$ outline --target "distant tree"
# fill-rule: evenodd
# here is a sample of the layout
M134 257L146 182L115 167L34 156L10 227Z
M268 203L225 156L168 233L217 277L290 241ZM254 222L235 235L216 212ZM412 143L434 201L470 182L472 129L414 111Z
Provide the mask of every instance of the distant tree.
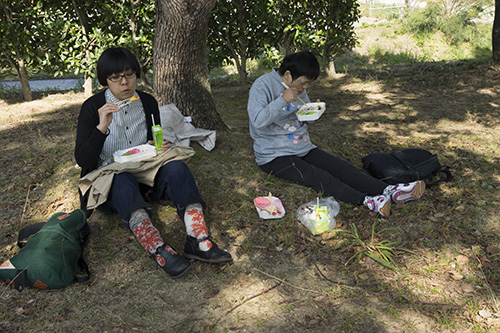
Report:
M281 47L286 55L295 52L299 46L297 42L300 38L307 39L311 32L308 29L306 24L308 20L313 18L314 13L311 14L306 1L296 0L271 0L270 3L269 9L273 16L274 20L273 24L274 28L277 32L278 36L275 40L276 46Z
M153 63L154 71L153 84L156 97L161 105L173 103L186 115L192 116L194 126L217 130L226 130L227 128L217 112L211 93L208 79L207 60L207 34L210 12L215 4L216 0L156 0L156 21L154 47L154 58Z
M322 61L328 75L335 74L334 59L338 54L351 49L356 45L357 38L354 29L354 23L357 22L360 14L359 8L359 4L357 0L316 0L311 2L313 2L317 11L316 21L310 21L310 25L314 30L315 36L319 42L317 48L311 47L312 50L316 49ZM310 40L316 40L311 38Z
M468 19L477 18L479 14L483 12L485 8L493 5L493 0L435 0L434 3L439 6L443 8L443 15L446 17L455 17L460 15L464 19Z
M215 67L221 65L224 61L233 60L239 73L239 79L241 83L246 79L248 74L246 68L247 60L257 57L262 50L263 45L270 43L274 30L273 25L274 19L269 18L268 4L268 0L218 0L214 8L211 13L209 24L209 29L208 44L210 49L209 56L209 63Z
M335 73L333 59L338 54L355 46L356 40L354 29L354 23L359 19L359 6L357 0L272 0L270 5L276 19L275 27L279 31L281 44L287 54L298 49L306 49L310 50L319 56L327 73Z
M129 48L136 55L145 74L141 78L145 86L150 86L149 76L147 72L152 66L154 26L154 5L147 1L131 0L60 0L58 5L65 14L65 27L62 31L61 40L57 52L63 64L56 74L63 74L67 72L72 72L77 75L83 74L85 95L90 96L93 91L92 82L95 75L94 70L96 61L104 49L118 45Z
M152 65L153 61L153 46L155 22L155 15L156 11L154 1L128 0L109 0L114 8L113 17L114 21L118 22L122 22L120 37L118 43L132 51L136 56L140 64L143 74L141 80L144 86L150 89L152 85L149 74L153 71Z
M75 68L75 74L77 74L83 69L84 81L84 96L89 97L93 94L91 68L92 58L92 53L95 52L95 42L98 36L101 36L100 31L97 29L93 30L89 21L89 7L85 1L76 0L72 0L72 6L78 18L79 28L72 31L74 32L81 30L81 34L70 34L70 41L74 43L75 48L69 48L68 57L65 59L69 60L68 65ZM76 51L71 58L71 50L76 50ZM79 58L76 63L73 61ZM83 57L79 56L83 52ZM63 54L66 52L63 49ZM75 66L77 64L80 66Z
M0 5L0 66L12 68L18 77L21 84L24 101L32 101L32 94L29 83L29 68L50 67L51 58L49 56L51 50L55 45L56 36L52 32L57 30L55 26L62 23L56 16L51 14L51 1L23 0L1 0Z
M209 55L211 63L218 65L224 60L233 59L239 72L241 82L246 76L246 60L255 58L264 52L268 52L273 49L283 50L287 54L302 49L309 49L320 57L327 72L334 72L333 59L339 53L354 47L356 40L354 29L354 22L358 21L359 11L356 0L258 0L254 1L242 0L218 0L211 16L208 42L210 46L210 51Z
M56 73L57 75L71 72L77 75L82 74L84 79L84 94L88 97L93 94L92 80L95 75L94 72L95 64L100 54L106 48L113 45L118 40L120 30L121 22L114 19L114 9L111 5L110 1L82 0L61 0L59 6L66 16L65 27L61 32L61 41L58 46L57 53L61 60L62 65Z

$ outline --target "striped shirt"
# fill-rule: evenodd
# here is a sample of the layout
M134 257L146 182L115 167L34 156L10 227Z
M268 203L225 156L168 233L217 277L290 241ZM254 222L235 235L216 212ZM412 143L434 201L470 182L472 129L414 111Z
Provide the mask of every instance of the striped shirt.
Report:
M109 134L104 143L98 162L98 169L113 162L113 153L118 150L126 149L135 146L147 143L147 128L144 110L141 100L138 100L120 108L120 111L113 114L113 119L109 127ZM105 92L106 103L110 102L111 103L119 102L119 100L113 96L112 92L108 88ZM138 95L136 91L133 95Z

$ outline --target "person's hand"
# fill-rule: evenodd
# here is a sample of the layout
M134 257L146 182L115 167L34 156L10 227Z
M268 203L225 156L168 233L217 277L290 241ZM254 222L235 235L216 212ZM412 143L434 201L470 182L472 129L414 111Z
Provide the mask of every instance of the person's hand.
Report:
M295 101L298 100L299 91L298 89L293 87L289 87L284 91L282 96L288 104Z
M168 140L164 140L162 144L162 147L161 147L163 151L167 151L171 146L171 144Z
M164 140L161 147L163 151L167 151L171 146L171 144L168 140ZM148 143L152 145L154 145L154 141L152 140L148 140Z
M113 115L114 113L119 111L121 109L114 103L107 103L102 106L102 107L98 109L99 119L99 123L96 127L104 134L105 134L107 130L113 119Z

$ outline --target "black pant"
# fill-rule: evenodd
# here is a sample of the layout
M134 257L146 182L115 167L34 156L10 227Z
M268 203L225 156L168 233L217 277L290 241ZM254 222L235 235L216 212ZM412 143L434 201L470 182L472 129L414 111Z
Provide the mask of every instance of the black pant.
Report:
M300 184L334 197L335 199L357 205L361 205L366 195L372 196L382 194L387 184L374 178L355 167L350 163L342 159L332 155L320 149L316 148L303 157L291 156L285 156L279 157L268 163L260 166L263 171L278 177L294 181Z
M107 201L97 208L106 212L114 212L118 213L122 220L127 223L132 212L138 209L143 208L150 212L151 207L144 199L144 192L150 191L149 196L151 201L170 200L175 204L179 217L183 220L186 206L195 203L200 203L205 209L205 203L201 198L200 194L192 174L186 164L180 161L171 161L160 168L155 177L155 185L151 188L139 183L135 177L129 173L121 173L114 176L113 183Z

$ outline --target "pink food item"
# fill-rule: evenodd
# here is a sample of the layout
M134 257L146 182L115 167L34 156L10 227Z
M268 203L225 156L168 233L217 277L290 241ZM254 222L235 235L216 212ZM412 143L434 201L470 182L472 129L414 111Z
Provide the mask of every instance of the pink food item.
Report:
M254 199L254 203L257 208L268 213L270 215L275 216L283 214L284 210L283 206L281 202L278 198L273 197L270 193L268 197L257 197Z
M262 208L264 208L271 204L268 198L266 197L257 197L254 199L254 203L257 207Z
M142 152L139 148L135 148L131 150L130 150L123 154L123 156L127 156L135 154Z

